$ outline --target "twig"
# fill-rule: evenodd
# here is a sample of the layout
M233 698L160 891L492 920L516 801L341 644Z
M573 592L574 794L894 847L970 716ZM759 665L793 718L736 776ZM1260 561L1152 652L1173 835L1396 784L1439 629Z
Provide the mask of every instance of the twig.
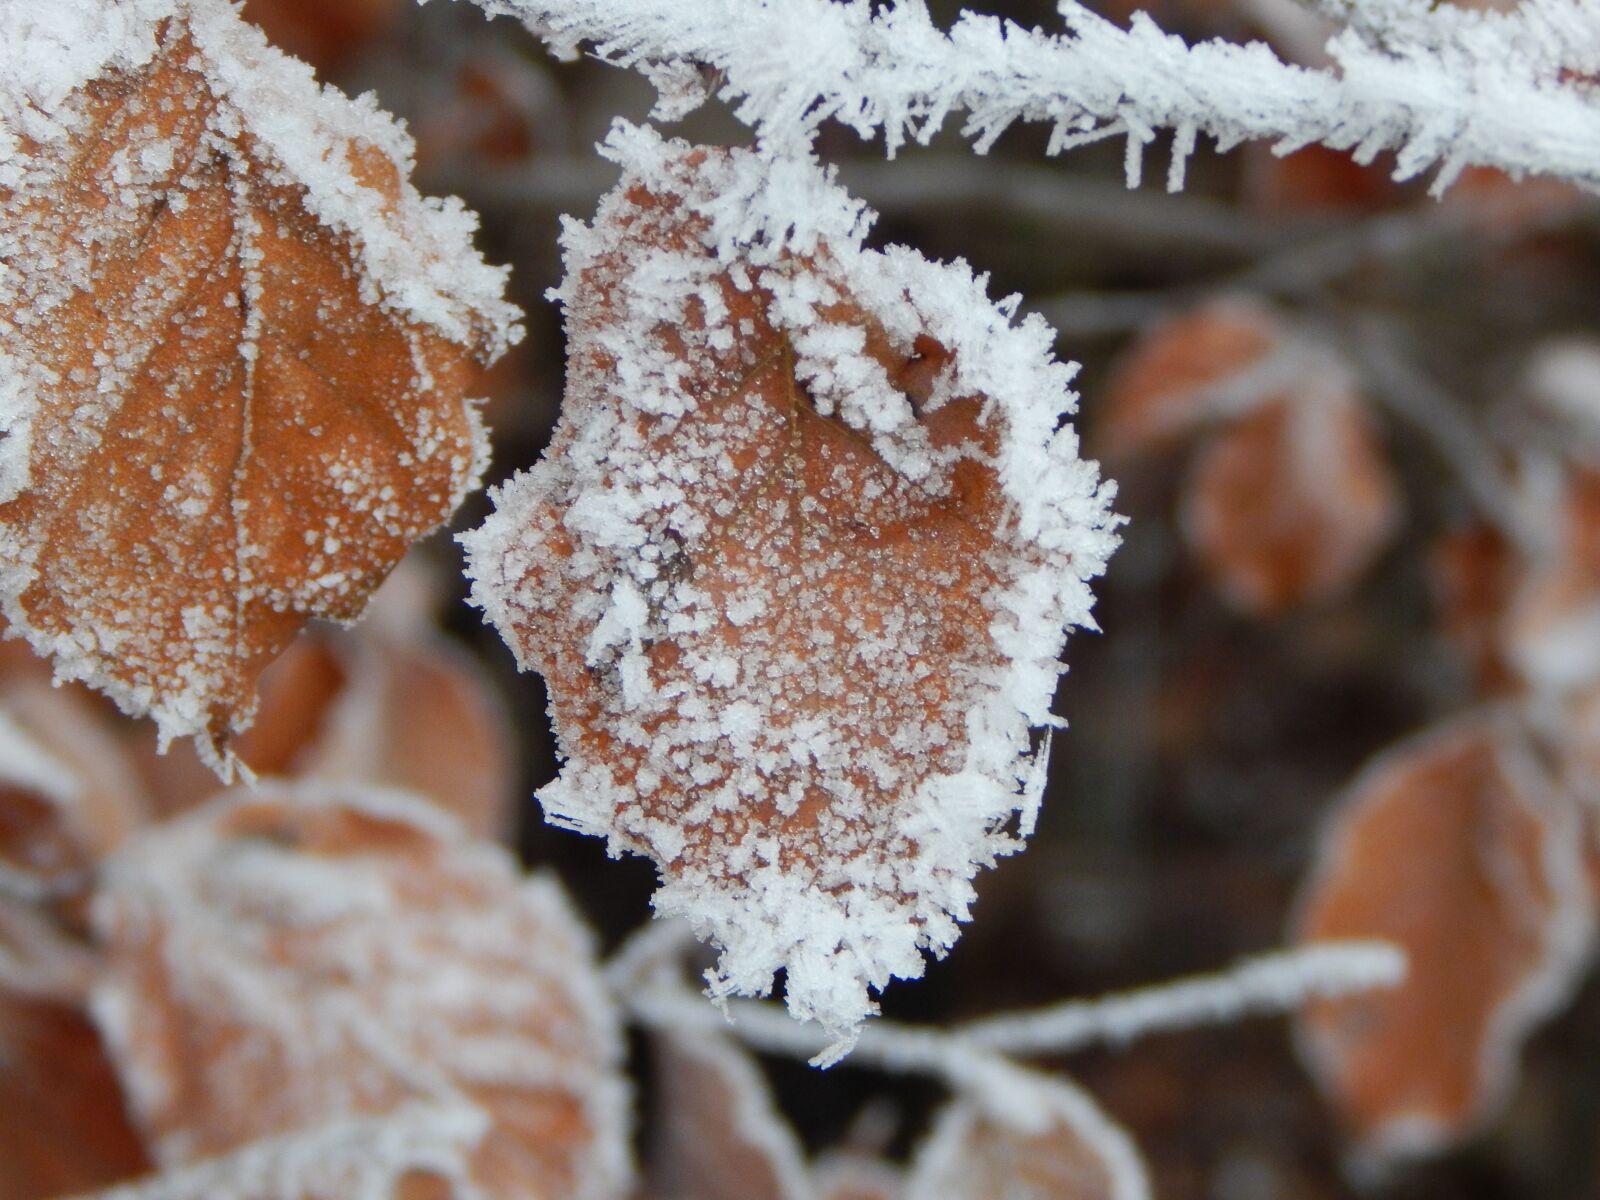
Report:
M1313 997L1335 997L1400 984L1405 974L1404 955L1386 942L1354 941L1311 945L1247 960L1219 973L1087 1001L1074 1001L1033 1012L994 1018L945 1030L873 1021L864 1026L847 1060L854 1066L871 1066L897 1074L933 1074L958 1082L992 1066L996 1055L1031 1056L1064 1053L1097 1043L1124 1044L1144 1035L1291 1011ZM756 1001L727 1002L723 1015L683 988L659 951L669 944L664 936L659 941L630 943L612 963L649 968L646 975L607 970L621 1002L645 1025L724 1026L754 1048L831 1066L829 1039L813 1027L796 1022L777 1005Z

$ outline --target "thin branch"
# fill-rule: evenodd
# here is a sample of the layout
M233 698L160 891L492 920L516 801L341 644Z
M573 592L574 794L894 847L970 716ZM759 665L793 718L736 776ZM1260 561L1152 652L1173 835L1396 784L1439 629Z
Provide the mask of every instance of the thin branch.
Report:
M680 115L699 102L693 74L671 65L701 64L720 81L719 95L773 153L808 153L823 122L834 119L868 138L882 130L889 153L910 141L926 143L953 113L967 113L963 131L981 152L1019 120L1049 124L1051 154L1112 135L1126 137L1129 181L1138 179L1143 148L1160 128L1175 130L1179 156L1202 133L1226 149L1248 140L1269 140L1284 150L1320 142L1368 161L1383 149L1397 151L1396 177L1408 178L1441 163L1440 187L1467 165L1491 165L1518 175L1533 171L1600 187L1600 113L1573 79L1600 65L1600 29L1586 0L1527 0L1514 14L1485 13L1394 3L1361 7L1369 25L1347 30L1328 45L1335 67L1316 71L1283 62L1264 44L1184 43L1138 13L1124 30L1071 0L1059 0L1067 33L1051 35L980 14L964 13L948 32L935 25L921 0L874 7L868 0L477 0L486 11L519 17L563 54L587 44L604 60L644 71L663 87L661 115ZM1169 171L1169 186L1182 186L1181 160Z
M1233 1022L1245 1017L1290 1012L1314 997L1330 998L1400 984L1405 974L1404 954L1386 942L1348 942L1311 945L1249 960L1221 972L1088 1001L1069 1002L1032 1013L994 1018L956 1027L951 1033L985 1048L1022 1056L1059 1053L1096 1043L1123 1044L1150 1034Z
M1032 1056L1070 1052L1095 1043L1124 1044L1142 1036L1291 1011L1315 997L1332 998L1400 984L1406 972L1401 951L1384 942L1353 941L1316 944L1252 958L1215 974L1149 987L1094 1000L1069 1002L1034 1012L997 1017L945 1030L874 1021L864 1026L847 1060L854 1066L870 1066L897 1074L933 1074L958 1083L993 1067L999 1055ZM621 951L607 974L622 1003L645 1025L725 1026L755 1049L827 1065L842 1060L823 1033L788 1016L778 1005L756 1001L732 1001L720 1013L682 987L669 960L684 944L680 934L640 934Z

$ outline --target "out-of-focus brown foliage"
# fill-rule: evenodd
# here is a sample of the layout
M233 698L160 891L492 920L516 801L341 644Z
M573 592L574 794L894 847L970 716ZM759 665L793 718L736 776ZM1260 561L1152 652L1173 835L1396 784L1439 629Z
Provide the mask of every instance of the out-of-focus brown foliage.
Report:
M368 49L375 39L393 25L400 8L400 0L338 0L337 4L322 0L244 0L244 17L259 26L276 46L316 67L320 75L335 73L353 57Z
M449 817L396 793L302 785L231 794L147 834L117 860L96 901L96 929L109 950L110 969L95 987L95 1006L139 1123L163 1166L185 1165L349 1117L382 1115L419 1101L459 1101L480 1107L491 1127L471 1155L472 1177L492 1195L599 1196L623 1185L627 1162L617 1028L595 978L586 935L551 882L519 879L502 851L466 839Z
M1299 1025L1307 1057L1355 1140L1374 1157L1432 1152L1482 1126L1509 1094L1523 1038L1570 996L1585 962L1594 924L1579 811L1543 770L1507 713L1469 716L1389 750L1366 769L1339 804L1301 906L1298 935L1305 940L1382 937L1406 949L1409 973L1402 988L1310 1005Z
M1230 603L1246 615L1274 616L1302 606L1329 602L1348 592L1396 530L1401 500L1388 460L1343 364L1324 351L1315 350L1268 309L1252 300L1221 299L1154 326L1124 356L1109 386L1098 430L1100 447L1109 460L1135 468L1149 451L1198 442L1180 502L1181 525L1195 557Z
M1202 447L1187 486L1180 518L1191 547L1224 596L1243 612L1266 616L1337 597L1354 583L1395 529L1399 505L1396 486L1367 417L1354 400L1335 387L1264 403Z

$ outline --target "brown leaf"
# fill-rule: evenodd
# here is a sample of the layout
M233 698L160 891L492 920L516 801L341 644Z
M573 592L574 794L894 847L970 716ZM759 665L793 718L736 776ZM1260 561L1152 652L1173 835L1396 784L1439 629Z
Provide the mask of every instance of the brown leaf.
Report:
M1407 197L1405 191L1392 180L1393 159L1387 155L1374 162L1357 163L1349 152L1312 144L1284 156L1265 143L1253 143L1245 150L1244 202L1251 210L1278 218L1299 215L1357 215L1393 207Z
M1300 905L1300 939L1380 938L1404 948L1410 963L1403 986L1309 1006L1299 1025L1307 1060L1364 1154L1377 1159L1436 1150L1484 1124L1507 1096L1524 1036L1571 994L1586 954L1594 917L1586 886L1582 834L1572 802L1547 779L1521 736L1501 715L1475 715L1434 729L1385 752L1363 771L1337 809Z
M96 992L95 1009L155 1154L164 1166L191 1164L275 1137L304 1138L341 1119L385 1116L415 1104L465 1103L486 1114L490 1127L471 1158L474 1179L491 1194L567 1198L610 1196L624 1184L628 1170L618 1028L594 974L587 938L553 883L520 879L502 851L466 840L448 816L398 793L302 785L233 793L140 839L113 862L96 908L97 926L110 951L111 974Z
M652 1194L660 1200L813 1200L802 1152L794 1133L776 1112L765 1082L750 1057L721 1034L693 1029L669 1029L657 1038L657 1072L661 1090L652 1161Z
M1335 598L1354 583L1392 533L1398 520L1398 494L1388 466L1366 417L1354 399L1338 390L1322 389L1265 404L1210 442L1199 454L1186 490L1181 518L1190 546L1228 600L1247 614L1268 615Z
M886 1162L853 1154L824 1155L812 1169L817 1200L902 1200L905 1196L905 1181L901 1172Z
M517 784L509 723L500 698L481 665L434 629L434 578L420 566L403 564L376 593L365 620L352 630L318 626L297 640L262 674L256 723L232 743L235 755L259 777L332 780L390 786L422 795L461 818L475 835L495 838L506 833ZM217 794L216 779L195 754L181 747L159 755L154 737L135 735L137 753L162 813L182 812Z
M476 597L525 665L545 675L566 768L540 798L550 818L655 858L665 878L657 912L689 915L724 947L717 990L762 993L782 966L789 1007L844 1037L872 1007L865 989L922 972L919 947L947 947L968 907L975 868L1016 845L999 830L1036 802L1027 729L1045 720L1066 622L1087 620L1085 580L1111 545L1104 495L1060 419L1065 380L1041 323L1010 327L968 273L903 252L878 255L842 238L806 256L718 248L717 199L765 169L753 156L650 143L627 147L644 161L603 204L593 229L568 229L569 391L547 458L498 492L495 515L466 541Z
M1099 407L1098 448L1107 458L1115 461L1176 442L1236 407L1222 391L1229 383L1265 360L1285 336L1276 318L1260 304L1246 298L1224 298L1161 323L1138 340L1119 362Z
M947 1106L912 1163L905 1193L906 1197L938 1197L942 1200L1137 1200L1150 1194L1144 1168L1128 1136L1105 1116L1084 1093L1064 1081L1017 1070L1004 1087L1004 1095L985 1100L960 1097Z
M84 1012L72 1003L20 994L0 983L0 1126L0 1200L39 1200L105 1186L145 1172L149 1166L142 1144L126 1114L122 1089L107 1059L100 1037Z
M335 5L318 0L244 0L244 16L263 30L271 42L290 54L305 60L324 73L337 72L348 60L362 52L393 23L401 8L397 0L341 0Z
M155 714L165 737L196 734L209 754L249 722L256 676L312 614L350 620L408 545L443 522L475 479L483 454L481 425L462 392L475 367L513 336L499 276L471 253L463 213L424 202L404 181L406 138L373 108L318 89L304 67L277 54L219 0L175 0L119 15L120 39L98 75L31 120L0 184L7 271L0 278L0 332L13 359L0 485L0 595L13 630L56 659L58 676L90 680L130 712Z

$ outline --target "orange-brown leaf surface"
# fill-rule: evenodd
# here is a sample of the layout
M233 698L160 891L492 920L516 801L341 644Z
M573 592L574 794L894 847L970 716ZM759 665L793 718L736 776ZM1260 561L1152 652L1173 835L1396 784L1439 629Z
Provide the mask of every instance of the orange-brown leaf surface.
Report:
M553 882L519 878L509 858L489 845L468 840L446 814L400 793L306 784L237 792L142 836L112 863L96 905L96 928L109 948L110 969L94 994L94 1008L157 1160L166 1168L188 1166L274 1138L305 1139L342 1121L385 1117L416 1105L464 1105L482 1114L486 1127L469 1158L472 1178L492 1196L610 1197L625 1185L628 1168L618 1029L595 976L587 939Z
M0 896L0 1200L38 1200L102 1186L147 1170L147 1153L127 1114L123 1091L84 1003L100 962L92 949L36 906Z
M244 16L263 30L274 45L308 62L322 72L336 71L349 59L358 55L389 27L402 9L398 0L342 0L338 3L326 3L321 0L244 0Z
M109 1062L97 1030L81 1008L65 1001L22 995L0 982L0 1115L0 1200L39 1200L102 1187L142 1173L150 1167L143 1145L125 1110L123 1090Z
M849 222L804 254L741 245L717 223L767 171L757 157L662 143L639 130L617 152L632 172L604 203L593 227L567 229L568 393L547 459L499 491L494 517L467 540L475 595L520 658L545 676L566 768L540 798L552 818L655 858L665 877L657 912L686 914L723 946L718 991L763 993L783 966L790 1009L844 1037L871 1008L865 989L921 973L920 947L945 948L967 910L975 868L1015 845L1001 827L1035 803L1028 728L1046 720L1066 623L1087 621L1086 580L1112 546L1104 494L1060 417L1072 402L1042 322L1010 326L966 270L931 264L912 253L861 250L853 203L821 179L806 180L807 211L773 217L792 230L833 210Z
M1149 1194L1144 1168L1129 1138L1081 1092L1065 1082L1019 1071L1004 1085L1003 1107L970 1098L957 1098L946 1107L912 1163L905 1193L908 1197L939 1197L943 1200L1136 1200Z
M1268 309L1248 299L1226 297L1161 323L1142 336L1121 359L1099 407L1098 448L1113 463L1143 451L1172 444L1235 408L1224 389L1247 371L1260 365L1282 341L1285 333Z
M1395 529L1399 513L1398 489L1368 420L1356 401L1337 390L1319 389L1264 404L1203 447L1188 482L1181 515L1185 534L1199 560L1228 600L1244 612L1266 616L1336 597L1354 583Z
M1437 728L1388 751L1364 770L1339 808L1302 901L1297 935L1304 940L1378 937L1404 948L1409 962L1407 980L1399 987L1310 1005L1299 1028L1310 1065L1364 1154L1379 1157L1431 1151L1479 1127L1507 1095L1524 1036L1566 998L1583 963L1592 926L1592 903L1586 888L1583 836L1571 800L1548 781L1519 734L1499 715L1474 715Z
M12 630L55 658L58 676L90 680L131 712L155 714L165 736L196 734L212 752L249 722L256 677L312 614L350 620L409 544L442 523L474 481L483 457L481 424L463 392L479 362L496 354L512 334L499 276L470 250L470 220L459 208L424 202L404 180L410 150L404 134L372 107L317 88L307 68L275 52L221 0L146 0L114 10L71 0L56 20L84 25L76 56L58 54L53 26L4 50L33 93L0 102L0 134L17 148L0 171L0 347L5 355L0 413L0 595ZM65 80L61 62L86 73Z
M767 1087L753 1061L722 1034L690 1029L670 1029L658 1035L657 1074L661 1088L652 1159L652 1195L658 1200L812 1200L803 1154L795 1135L777 1113Z
M1429 573L1441 630L1466 660L1481 691L1501 692L1512 684L1512 672L1505 659L1503 626L1521 565L1505 537L1488 525L1476 524L1447 533L1436 542L1429 559Z

